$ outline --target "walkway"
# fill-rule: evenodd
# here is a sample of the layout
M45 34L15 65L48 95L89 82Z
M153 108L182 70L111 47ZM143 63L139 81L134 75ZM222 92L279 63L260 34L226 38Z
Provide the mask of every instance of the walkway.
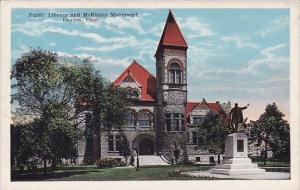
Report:
M140 166L155 165L169 165L169 164L162 160L160 156L150 155L140 155L139 158L139 164ZM136 161L136 156L135 158L135 163Z

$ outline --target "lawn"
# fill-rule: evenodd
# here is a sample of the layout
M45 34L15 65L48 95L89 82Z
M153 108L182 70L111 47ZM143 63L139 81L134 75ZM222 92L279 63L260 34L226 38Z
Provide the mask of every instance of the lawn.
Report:
M133 180L181 180L184 178L173 177L169 177L168 173L177 169L184 170L205 170L210 169L210 167L200 166L202 167L197 166L193 167L173 167L141 168L138 172L134 167L115 168L103 169L99 169L95 167L61 167L56 171L48 174L44 176L41 170L33 174L20 173L16 171L12 172L12 181L41 181L39 180L48 181L110 181Z
M265 166L263 161L254 161L252 162L256 163L261 167L290 167L290 163L289 162L275 161L275 162L271 160L267 160L266 163L266 164Z

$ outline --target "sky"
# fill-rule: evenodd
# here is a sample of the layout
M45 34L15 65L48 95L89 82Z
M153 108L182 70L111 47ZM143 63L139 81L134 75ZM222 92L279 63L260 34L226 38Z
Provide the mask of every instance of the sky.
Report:
M243 114L251 120L256 120L264 111L266 105L275 102L281 111L286 115L285 119L289 120L290 98L289 79L290 73L290 25L288 9L171 9L188 45L187 65L188 85L188 101L200 101L204 98L209 102L231 102L231 104L238 102L240 106L251 105ZM135 59L155 76L155 59L154 55L168 14L168 9L13 9L12 14L11 52L12 58L12 65L25 52L32 48L38 47L56 52L66 60L74 55L80 58L91 57L95 68L108 80L113 81ZM49 17L48 13L67 14L69 19L71 14L81 14L81 17L73 17L78 21L70 22L64 21L62 17ZM89 17L94 18L94 22L86 21L82 13L90 13L107 14L107 16ZM136 17L111 17L110 13L123 13L136 14ZM43 13L43 17L32 17L38 13Z

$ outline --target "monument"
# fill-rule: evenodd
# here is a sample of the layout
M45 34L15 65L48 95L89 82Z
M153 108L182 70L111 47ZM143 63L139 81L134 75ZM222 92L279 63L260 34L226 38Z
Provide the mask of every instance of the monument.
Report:
M234 133L230 134L226 137L225 144L225 156L221 165L217 166L210 172L214 174L235 175L251 175L264 174L266 170L258 168L257 164L252 163L251 159L248 156L248 138L245 133L245 129L243 121L243 117L242 110L248 108L249 104L244 107L238 107L237 102L230 112L231 120Z

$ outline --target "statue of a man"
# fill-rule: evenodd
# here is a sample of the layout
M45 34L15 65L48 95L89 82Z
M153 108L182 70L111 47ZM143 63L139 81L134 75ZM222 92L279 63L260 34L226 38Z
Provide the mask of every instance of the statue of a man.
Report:
M238 130L238 125L243 123L243 115L242 110L246 109L250 106L249 105L248 103L245 107L238 107L238 103L235 103L235 107L231 109L230 115L231 123L233 127L234 132L237 132Z

